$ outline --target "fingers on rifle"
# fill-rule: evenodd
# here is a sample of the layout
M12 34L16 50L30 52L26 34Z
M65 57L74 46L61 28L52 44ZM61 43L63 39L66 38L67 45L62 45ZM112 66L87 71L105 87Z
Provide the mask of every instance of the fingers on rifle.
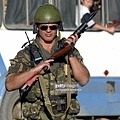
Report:
M45 61L49 63L54 61L54 59L50 59Z

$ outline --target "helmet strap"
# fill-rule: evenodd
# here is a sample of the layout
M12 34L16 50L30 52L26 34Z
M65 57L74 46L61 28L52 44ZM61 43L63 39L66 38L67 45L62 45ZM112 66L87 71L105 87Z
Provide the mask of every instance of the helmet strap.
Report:
M37 32L37 24L35 22L33 25L33 34L36 34Z
M64 30L63 27L61 20L58 25L58 27L59 31L63 31Z

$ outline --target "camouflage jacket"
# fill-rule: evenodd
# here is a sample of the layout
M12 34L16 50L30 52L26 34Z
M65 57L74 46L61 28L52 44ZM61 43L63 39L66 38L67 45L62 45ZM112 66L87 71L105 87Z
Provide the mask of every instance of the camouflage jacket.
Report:
M72 72L72 69L70 69L71 79L71 85L68 85L67 83L64 67L65 64L69 64L66 59L65 56L63 56L55 61L51 66L51 71L43 75L44 80L45 82L48 95L50 97L52 106L57 106L57 99L53 99L55 95L56 96L59 96L60 100L60 105L66 105L66 85L67 87L69 86L70 90L73 89L71 101L71 109L69 109L69 114L76 114L78 113L80 108L79 105L79 104L76 98L77 92L77 83L74 78L74 76ZM29 91L28 90L22 101L23 115L27 118L31 118L35 117L38 118L36 119L41 118L40 112L42 108L43 112L45 108L42 106L44 106L43 97L41 92L40 87L39 81L36 81L31 87ZM22 73L31 69L31 63L29 50L29 46L28 46L24 48L25 49L19 51L15 57L15 58L10 60L11 65L9 68L8 72L7 77L15 73ZM39 40L35 39L32 44L38 47L41 54L44 60L48 59L53 54L54 54L57 49L58 43L58 39L52 49L52 53L51 54L46 51L38 41ZM78 59L81 63L82 62L82 58L77 49L74 49L74 54ZM55 114L58 114L57 107L53 110ZM47 120L47 116L46 119Z

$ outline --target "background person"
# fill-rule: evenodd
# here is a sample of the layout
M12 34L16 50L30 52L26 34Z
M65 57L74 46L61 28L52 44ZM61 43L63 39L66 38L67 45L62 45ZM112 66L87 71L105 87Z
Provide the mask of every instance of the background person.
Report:
M80 18L81 22L83 22L88 18L92 7L95 1L96 0L81 0L80 11ZM88 26L89 28L93 28L98 30L102 30L112 34L114 34L115 30L115 27L106 27L96 23L93 19L92 20L88 22ZM76 21L76 25L78 26L78 21ZM78 16L76 16L76 20L78 20ZM76 9L76 13L78 10L79 9Z

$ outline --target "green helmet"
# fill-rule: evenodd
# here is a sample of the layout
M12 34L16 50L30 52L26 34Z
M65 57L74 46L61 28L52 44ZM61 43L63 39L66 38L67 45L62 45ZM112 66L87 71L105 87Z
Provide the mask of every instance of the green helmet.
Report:
M51 4L45 4L39 7L38 8L35 13L34 20L34 30L35 28L36 23L37 24L46 23L46 24L53 23L58 23L59 27L59 30L62 30L63 29L62 25L62 21L61 14L58 8Z

